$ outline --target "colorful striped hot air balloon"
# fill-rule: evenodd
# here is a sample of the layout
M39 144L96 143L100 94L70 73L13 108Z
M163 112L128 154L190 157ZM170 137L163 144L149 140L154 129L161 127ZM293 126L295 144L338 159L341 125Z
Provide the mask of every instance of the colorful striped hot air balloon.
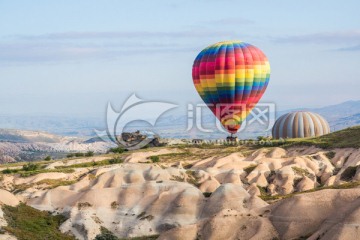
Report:
M256 47L247 43L239 41L225 41L211 45L200 52L196 58L193 65L192 74L194 85L200 96L219 120L225 129L231 134L236 133L247 116L262 96L268 84L270 76L270 66L266 57L262 51Z

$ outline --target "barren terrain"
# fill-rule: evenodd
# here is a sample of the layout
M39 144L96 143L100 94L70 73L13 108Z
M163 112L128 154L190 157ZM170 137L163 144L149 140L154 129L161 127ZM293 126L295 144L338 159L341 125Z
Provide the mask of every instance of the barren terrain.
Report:
M2 175L0 202L6 205L17 205L20 201L36 209L66 216L66 220L59 227L61 232L79 239L94 239L105 231L119 238L129 238L147 236L162 239L295 239L303 238L316 239L351 239L358 234L360 188L358 188L360 177L360 150L356 148L345 148L323 149L309 146L251 148L242 146L185 146L155 148L83 158L77 158L37 163L40 167L34 171L23 171L23 164L5 165L0 171L9 170L13 172ZM8 239L11 234L11 228L5 227L0 239ZM0 212L0 224L7 225L4 218Z

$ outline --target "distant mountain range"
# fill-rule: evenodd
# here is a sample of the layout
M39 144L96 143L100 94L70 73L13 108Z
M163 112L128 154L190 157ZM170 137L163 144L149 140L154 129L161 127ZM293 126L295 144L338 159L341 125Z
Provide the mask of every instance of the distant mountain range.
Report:
M320 108L297 109L280 112L279 116L283 115L282 114L296 110L305 110L314 112L319 114L323 116L329 123L332 131L337 131L349 127L360 124L360 101L348 101L343 103L334 105L327 106Z
M101 117L78 117L56 116L46 116L40 115L36 116L22 115L0 115L0 129L12 129L27 130L44 131L55 134L66 136L95 136L94 129L100 128L104 128L105 120Z
M337 131L342 129L360 124L360 101L349 101L338 104L317 108L292 109L276 112L276 119L282 115L293 111L297 111L301 110L314 112L323 116L329 123L332 131ZM186 116L169 116L160 119L156 129L161 136L172 137L195 138L224 138L228 134L218 131L216 131L210 134L208 133L204 133L196 129L190 132L186 132L187 120ZM258 136L267 136L271 135L271 124L269 129L268 125L263 125L255 122L255 123L249 125L237 135L241 138L255 138ZM205 128L214 129L216 119L211 112L207 111L204 115L202 118L202 124ZM251 117L246 120L251 123ZM132 128L134 129L140 126L137 126Z
M63 136L83 137L88 138L96 136L94 129L101 130L106 130L106 123L105 116L97 117L81 117L37 116L0 116L0 128L43 131ZM170 111L157 121L156 126L152 127L143 122L138 122L130 123L125 130L130 131L134 131L138 129L151 129L162 137L171 138L224 138L228 134L218 131L212 133L202 132L195 128L190 131L186 131L188 121L187 112ZM284 111L280 111L275 114L277 118L286 113L297 110L306 110L318 113L328 120L332 131L339 130L351 126L360 124L360 101L348 101L343 103L317 108L295 109L291 109ZM239 133L240 138L253 138L262 135L269 135L271 134L267 126L256 124L252 124ZM202 120L203 127L209 129L215 129L215 119L211 112L204 110ZM6 136L1 135L0 141L8 140Z
M92 151L96 153L104 153L111 147L116 146L110 142L97 141L84 138L74 137L65 137L45 132L24 130L0 129L0 163L19 161L27 161L43 159L49 155L53 158L61 158L72 152L83 152Z

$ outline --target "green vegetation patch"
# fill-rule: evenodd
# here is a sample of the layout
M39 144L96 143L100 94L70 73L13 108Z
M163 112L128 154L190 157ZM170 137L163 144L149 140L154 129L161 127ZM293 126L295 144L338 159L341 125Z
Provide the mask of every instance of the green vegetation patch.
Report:
M159 156L150 156L149 159L154 163L156 163L160 161L160 160Z
M86 157L90 157L94 156L94 151L89 151L86 153L85 154Z
M19 240L41 239L62 240L71 240L75 239L74 237L61 233L58 227L66 220L64 216L60 215L52 215L46 211L40 211L22 203L15 207L7 206L3 206L3 210L8 226L2 228L13 235Z
M195 186L195 187L199 187L200 185L199 181L198 183L198 179L195 175L195 171L187 170L186 172L186 176L175 176L174 174L170 180L181 182L186 182Z
M20 177L27 177L35 175L42 173L60 172L65 173L73 173L74 171L75 170L71 168L67 169L41 169L35 168L35 170L32 170L32 166L31 168L25 167L26 169L27 170L21 169L6 169L2 170L2 173L5 174L20 174ZM23 165L25 166L27 165Z
M180 145L167 147L183 151L180 152L158 155L160 158L162 163L168 162L185 161L183 162L190 161L188 162L195 161L206 159L212 157L223 157L233 153L239 153L239 152L245 156L249 155L254 152L255 148L246 146L236 146L232 145L228 146L220 145L205 144L203 145Z
M127 151L127 150L121 147L118 147L114 148L110 148L108 152L111 153L116 153L120 154L126 151Z
M267 196L267 191L266 187L262 187L258 185L257 186L260 192L261 196Z
M72 173L76 170L69 168L71 169L43 169L39 170L31 171L20 172L20 176L23 177L27 177L35 175L42 173L60 172L63 173Z
M85 153L80 152L70 153L65 156L68 158L74 158L87 157L91 157L95 155L94 151L89 151Z
M309 190L301 192L296 192L285 195L276 195L272 196L262 193L260 197L262 199L265 201L272 201L284 199L289 198L295 196L299 194L309 193L322 190L329 189L349 189L353 188L358 187L360 186L360 181L356 181L358 182L350 182L335 186L325 186L319 187Z
M119 238L117 237L110 231L104 227L101 227L101 234L100 234L95 237L95 240L119 240Z
M7 168L7 169L2 170L2 174L10 174L16 172L18 172L18 170L14 171L16 169L11 169Z
M170 153L158 155L156 155L148 157L148 159L149 159L154 163L160 162L160 158L161 160L161 162L171 162L183 160L186 158L191 157L193 154L187 149L182 152L174 153Z
M57 166L54 168L59 169L78 168L84 168L93 167L110 165L114 164L118 164L123 163L124 160L122 158L118 157L115 157L111 159L108 159L100 161L95 161L82 163L65 166Z
M243 169L247 174L249 174L258 166L256 165L251 165Z
M53 179L44 179L40 181L35 183L27 184L23 184L15 185L14 188L13 193L17 194L18 193L24 191L29 188L33 187L37 185L44 185L42 184L48 185L45 187L41 189L52 189L61 186L66 186L71 185L77 182L76 180L71 180Z
M155 240L160 236L158 235L144 236L140 237L128 238L120 238L116 237L113 233L104 227L101 227L101 234L97 235L95 238L95 240Z
M195 171L188 170L186 171L187 177L187 182L197 187L201 186L200 185L198 181L198 179L195 174Z
M294 166L293 168L292 166L293 171L297 174L302 175L300 176L305 176L311 179L314 178L314 175L310 173L307 169L305 169L298 167Z
M40 165L32 163L27 163L29 164L23 165L22 170L25 171L34 171L40 168Z
M326 149L331 148L360 148L360 126L355 126L338 131L318 137L310 138L306 138L286 139L283 143L283 147L302 146L314 146ZM279 140L274 140L274 142L281 141Z
M38 182L37 183L38 185L45 184L49 186L45 188L48 189L50 189L55 188L61 186L66 186L74 184L78 181L76 180L66 180L50 179L45 179Z

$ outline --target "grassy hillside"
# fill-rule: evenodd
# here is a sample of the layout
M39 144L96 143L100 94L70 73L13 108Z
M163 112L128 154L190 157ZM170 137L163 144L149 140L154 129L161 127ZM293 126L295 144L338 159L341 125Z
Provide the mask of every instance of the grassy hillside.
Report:
M319 137L302 139L301 138L293 139L286 139L285 143L285 147L302 145L309 146L311 145L323 148L348 148L346 147L355 148L360 148L360 126L352 127L338 131L325 135Z
M15 236L18 240L41 239L64 240L71 240L75 239L74 237L64 234L60 232L59 227L66 219L61 215L52 215L48 212L44 211L40 211L33 208L24 204L20 204L19 206L15 207L7 206L3 206L3 209L8 226L3 229Z

